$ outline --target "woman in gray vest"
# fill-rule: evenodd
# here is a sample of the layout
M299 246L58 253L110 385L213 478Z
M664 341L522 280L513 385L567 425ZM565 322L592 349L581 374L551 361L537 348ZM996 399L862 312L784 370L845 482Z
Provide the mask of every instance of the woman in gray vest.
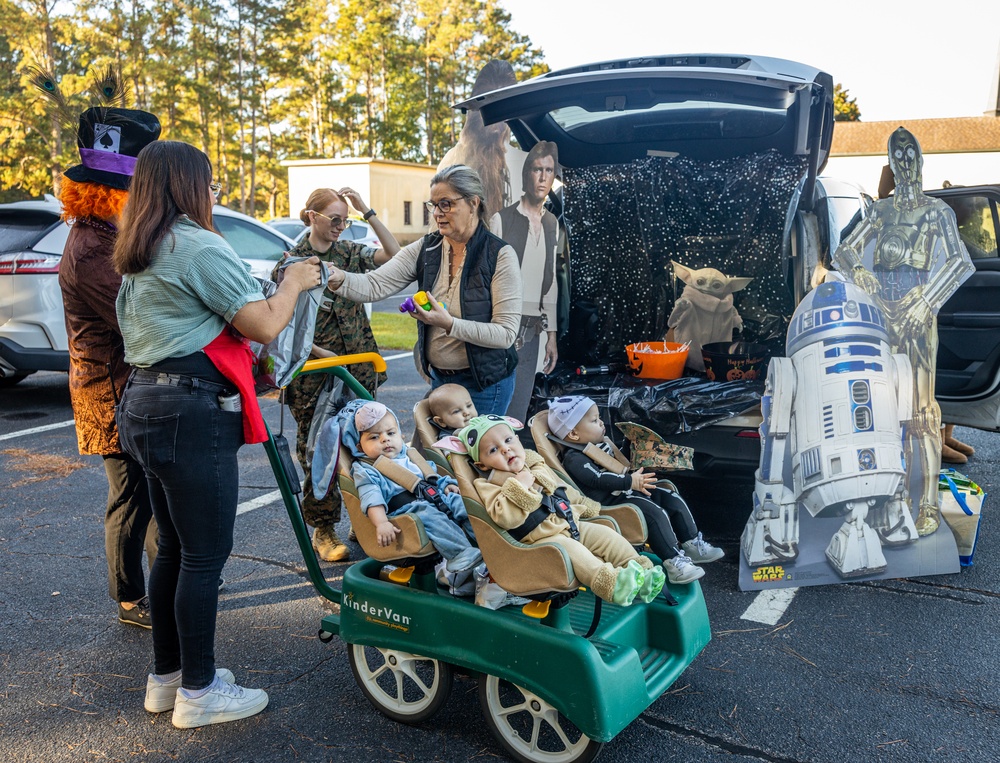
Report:
M330 266L329 288L340 295L359 302L378 302L402 291L415 281L430 298L431 310L418 309L412 314L418 321L418 337L415 353L417 363L434 388L446 383L457 383L467 388L479 414L505 414L513 394L517 354L513 348L521 319L522 285L518 257L512 248L489 231L485 214L483 185L477 173L466 165L454 165L441 170L431 179L429 208L439 229L408 245L380 268L365 274L352 273Z

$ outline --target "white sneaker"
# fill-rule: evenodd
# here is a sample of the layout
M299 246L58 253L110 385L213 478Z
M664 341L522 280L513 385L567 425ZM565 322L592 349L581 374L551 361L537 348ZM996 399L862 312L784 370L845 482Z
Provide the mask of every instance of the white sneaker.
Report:
M147 681L146 693L144 703L145 710L151 713L160 713L170 710L174 707L177 689L181 688L181 676L169 682L162 681L153 674L149 674ZM234 674L228 669L222 668L216 670L216 676L223 681L231 683L235 680Z
M725 555L723 550L713 546L708 542L703 539L701 531L696 537L681 544L682 549L691 559L695 563L700 564L712 562L722 558Z
M262 711L268 705L268 695L262 690L245 688L228 682L216 680L210 688L202 697L188 698L178 689L171 723L178 728L193 728L211 724L223 723L252 716Z
M705 571L694 564L692 560L682 552L675 557L665 560L663 568L666 573L670 583L679 584L684 584L692 582L699 579L704 576Z

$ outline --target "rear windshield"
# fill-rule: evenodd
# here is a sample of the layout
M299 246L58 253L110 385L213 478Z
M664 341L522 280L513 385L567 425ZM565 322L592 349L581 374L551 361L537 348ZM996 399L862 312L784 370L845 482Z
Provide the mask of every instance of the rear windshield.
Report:
M550 111L551 117L574 139L593 144L631 142L645 143L658 141L750 138L759 138L779 132L784 126L788 115L785 109L754 108L738 105L721 105L716 103L687 101L680 103L656 103L645 107L623 110L587 110L576 105Z
M20 210L1 210L0 215L0 253L10 253L28 249L34 246L50 228L58 222L59 218L53 214L44 212Z

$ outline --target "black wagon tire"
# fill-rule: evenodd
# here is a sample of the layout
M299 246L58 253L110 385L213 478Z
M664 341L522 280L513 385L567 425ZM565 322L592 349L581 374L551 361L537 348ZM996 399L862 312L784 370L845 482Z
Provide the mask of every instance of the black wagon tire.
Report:
M512 758L520 763L589 763L596 759L604 744L588 738L554 707L539 696L504 679L484 674L479 679L479 699L486 722L494 736Z
M374 707L390 719L407 724L418 724L432 717L446 703L452 687L453 667L448 663L398 650L348 643L348 655L352 671L359 687Z

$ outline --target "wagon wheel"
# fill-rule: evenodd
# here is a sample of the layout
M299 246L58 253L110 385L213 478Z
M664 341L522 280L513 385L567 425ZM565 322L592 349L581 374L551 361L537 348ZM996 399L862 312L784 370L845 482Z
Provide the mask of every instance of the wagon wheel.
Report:
M447 700L452 686L453 668L447 663L394 649L385 649L357 644L348 644L348 654L351 668L358 685L375 708L392 720L409 724L419 723L433 716Z
M491 731L510 756L521 763L588 763L596 758L603 746L585 735L553 706L537 695L510 682L490 675L481 675L479 682L479 698L486 721Z

